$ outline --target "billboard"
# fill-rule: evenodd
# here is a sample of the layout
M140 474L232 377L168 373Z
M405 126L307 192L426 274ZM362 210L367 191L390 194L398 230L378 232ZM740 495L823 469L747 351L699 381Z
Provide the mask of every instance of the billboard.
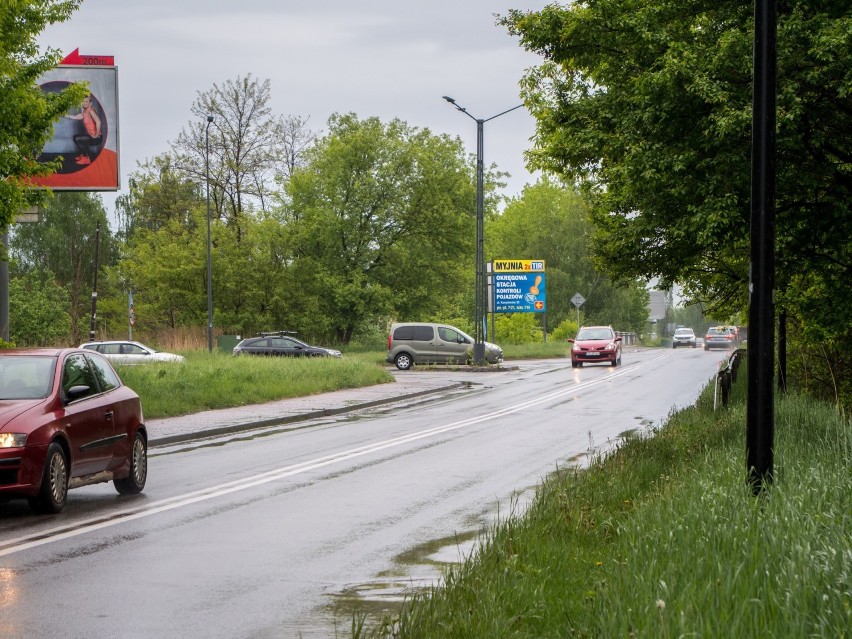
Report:
M119 146L117 69L112 62L112 56L80 56L76 51L64 59L61 64L39 78L37 84L44 93L59 92L72 83L86 82L90 92L78 108L71 110L55 123L53 136L45 145L38 158L39 163L60 159L61 165L57 172L49 176L32 179L33 185L48 187L58 191L69 190L97 191L119 189Z
M543 260L493 260L493 281L494 301L493 308L495 312L511 313L516 312L527 312L542 313L546 312L546 280L545 265Z

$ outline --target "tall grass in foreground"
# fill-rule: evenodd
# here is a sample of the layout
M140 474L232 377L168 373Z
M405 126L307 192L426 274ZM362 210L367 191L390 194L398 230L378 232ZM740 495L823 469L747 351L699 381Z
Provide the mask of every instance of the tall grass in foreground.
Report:
M730 409L712 412L712 388L706 389L695 406L672 415L666 425L649 438L634 437L584 471L564 469L541 485L536 499L526 512L498 522L468 562L449 570L441 586L408 602L399 616L367 631L361 618L353 620L354 636L420 638L672 637L851 637L852 630L852 423L832 407L800 396L778 399L775 432L775 482L757 499L746 485L744 383L742 373Z
M116 367L123 381L140 395L146 420L188 414L205 410L255 404L282 399L394 381L393 376L381 366L375 365L370 356L345 356L341 358L291 358L244 356L236 357L229 354L193 351L184 353L187 358L185 363L160 363Z

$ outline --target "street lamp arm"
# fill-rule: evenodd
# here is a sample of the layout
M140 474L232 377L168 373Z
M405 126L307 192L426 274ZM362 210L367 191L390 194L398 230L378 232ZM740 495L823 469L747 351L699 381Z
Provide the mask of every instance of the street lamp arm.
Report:
M478 122L478 119L473 116L463 107L457 104L455 100L451 97L447 96L442 96L446 101L453 105L456 109L460 111L472 119Z
M507 110L490 117L483 121L487 122L508 113L524 106L524 104L520 104Z

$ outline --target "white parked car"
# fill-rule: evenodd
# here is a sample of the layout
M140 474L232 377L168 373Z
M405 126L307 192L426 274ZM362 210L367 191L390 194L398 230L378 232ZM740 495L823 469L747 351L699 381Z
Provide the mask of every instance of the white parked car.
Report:
M185 358L180 355L157 351L141 343L133 341L117 341L100 341L81 344L80 348L97 351L116 364L131 365L155 362L184 362Z

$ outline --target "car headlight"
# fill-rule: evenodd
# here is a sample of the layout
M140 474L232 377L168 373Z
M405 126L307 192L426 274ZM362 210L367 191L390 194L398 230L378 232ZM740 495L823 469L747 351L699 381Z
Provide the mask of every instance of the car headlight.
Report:
M20 433L0 433L0 448L13 448L25 446L27 435Z
M576 352L580 352L581 350L580 346L576 344L574 344L572 348L572 351Z
M612 342L607 345L606 350L615 350L616 348L616 343L614 342Z

